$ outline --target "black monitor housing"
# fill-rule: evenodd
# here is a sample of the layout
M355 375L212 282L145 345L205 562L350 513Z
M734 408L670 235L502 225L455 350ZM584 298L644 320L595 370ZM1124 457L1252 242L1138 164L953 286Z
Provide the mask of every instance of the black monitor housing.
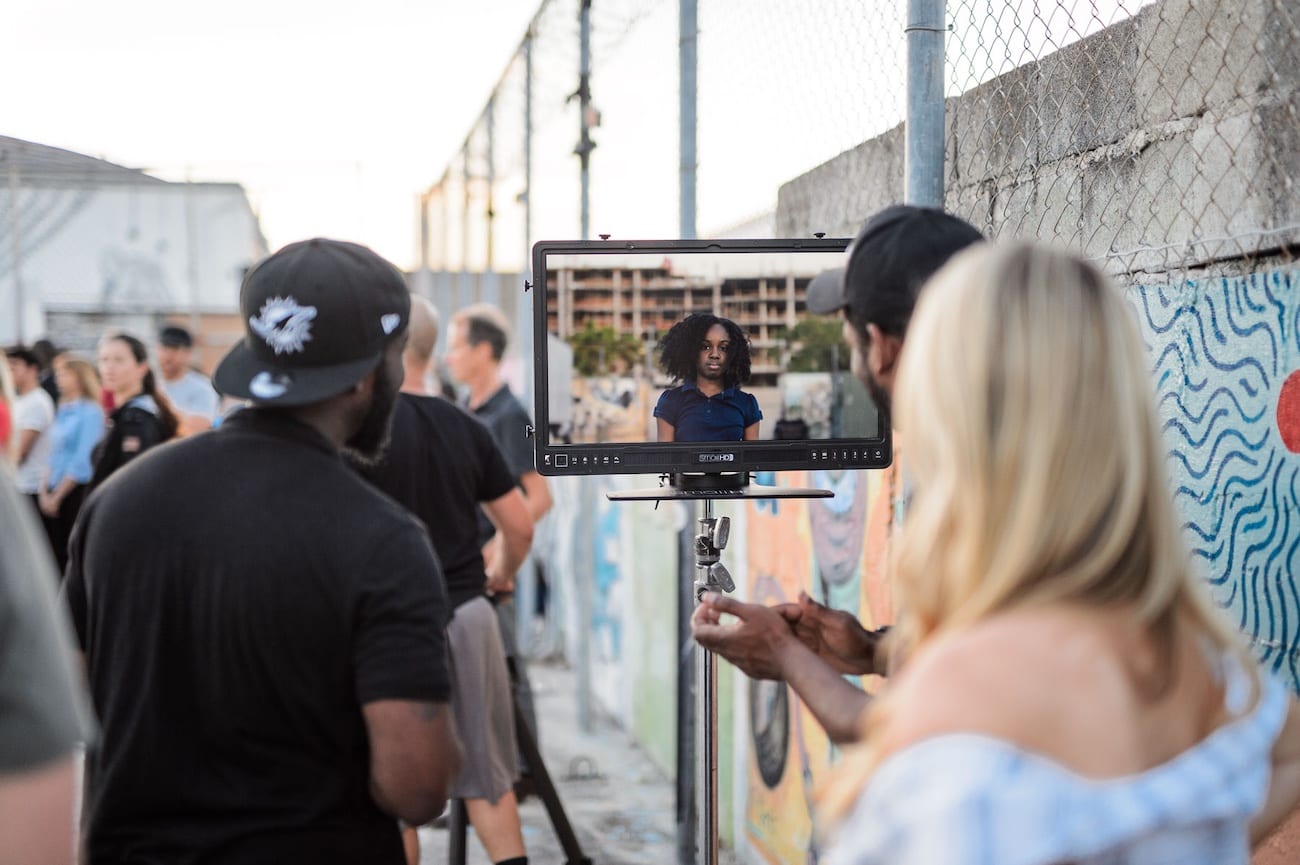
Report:
M784 470L888 467L892 457L888 421L852 373L840 317L808 314L805 299L808 282L823 270L842 266L848 239L794 239L540 241L533 248L536 467L542 475L738 473ZM751 377L740 389L753 395L762 409L758 440L659 442L653 409L665 391L681 383L662 373L656 347L669 328L690 313L708 312L733 321L750 337Z

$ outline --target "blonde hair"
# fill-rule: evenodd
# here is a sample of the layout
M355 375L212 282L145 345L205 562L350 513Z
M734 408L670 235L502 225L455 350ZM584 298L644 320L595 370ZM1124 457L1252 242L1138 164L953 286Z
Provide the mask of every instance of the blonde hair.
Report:
M897 426L905 431L916 492L894 550L899 618L890 640L906 655L938 636L1014 608L1046 604L1076 604L1131 613L1153 638L1160 663L1151 681L1169 687L1176 635L1185 627L1217 647L1238 654L1255 674L1243 642L1214 606L1192 570L1164 468L1165 454L1150 385L1149 360L1131 309L1097 269L1077 257L1038 245L982 245L957 255L925 288L910 326L896 386ZM845 812L881 755L872 748L891 711L888 691L864 716L864 745L846 761L823 797L828 817Z
M65 366L74 376L82 392L81 397L98 403L100 389L100 380L95 366L86 360L67 353L62 353L53 358L52 367Z

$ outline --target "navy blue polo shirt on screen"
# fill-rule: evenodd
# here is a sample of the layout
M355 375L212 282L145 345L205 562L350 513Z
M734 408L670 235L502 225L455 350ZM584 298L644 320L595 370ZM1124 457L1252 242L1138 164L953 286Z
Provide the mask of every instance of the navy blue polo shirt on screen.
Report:
M712 397L705 396L692 379L662 393L653 414L674 427L674 440L698 442L709 441L741 441L747 427L761 420L762 414L755 397L735 386L727 388Z

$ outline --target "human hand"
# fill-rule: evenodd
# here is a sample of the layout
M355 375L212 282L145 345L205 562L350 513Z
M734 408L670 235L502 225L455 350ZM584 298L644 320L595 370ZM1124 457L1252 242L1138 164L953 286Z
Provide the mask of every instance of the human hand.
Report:
M851 613L831 608L815 601L801 590L797 606L799 614L793 621L794 631L800 641L839 672L852 675L883 674L876 650L883 633L876 631L867 631Z
M745 603L717 593L709 592L704 595L691 620L692 635L700 645L719 654L751 678L784 681L783 663L786 655L797 643L790 621L799 615L798 604L784 604L773 606ZM722 614L729 614L739 619L735 623L721 624Z
M488 569L486 577L486 588L489 595L501 595L513 593L515 589L515 581L513 575L505 575L497 574L494 570Z
M38 494L38 507L42 514L49 517L57 517L61 502L52 491L43 491Z

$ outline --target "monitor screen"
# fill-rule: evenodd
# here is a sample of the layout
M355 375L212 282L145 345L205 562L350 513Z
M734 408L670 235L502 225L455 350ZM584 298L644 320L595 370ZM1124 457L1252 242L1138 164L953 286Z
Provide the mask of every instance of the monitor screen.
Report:
M808 282L821 271L842 266L846 239L540 242L534 248L534 298L537 466L543 474L610 474L782 470L815 467L873 468L889 464L888 424L852 371L841 316L809 314L805 301Z

